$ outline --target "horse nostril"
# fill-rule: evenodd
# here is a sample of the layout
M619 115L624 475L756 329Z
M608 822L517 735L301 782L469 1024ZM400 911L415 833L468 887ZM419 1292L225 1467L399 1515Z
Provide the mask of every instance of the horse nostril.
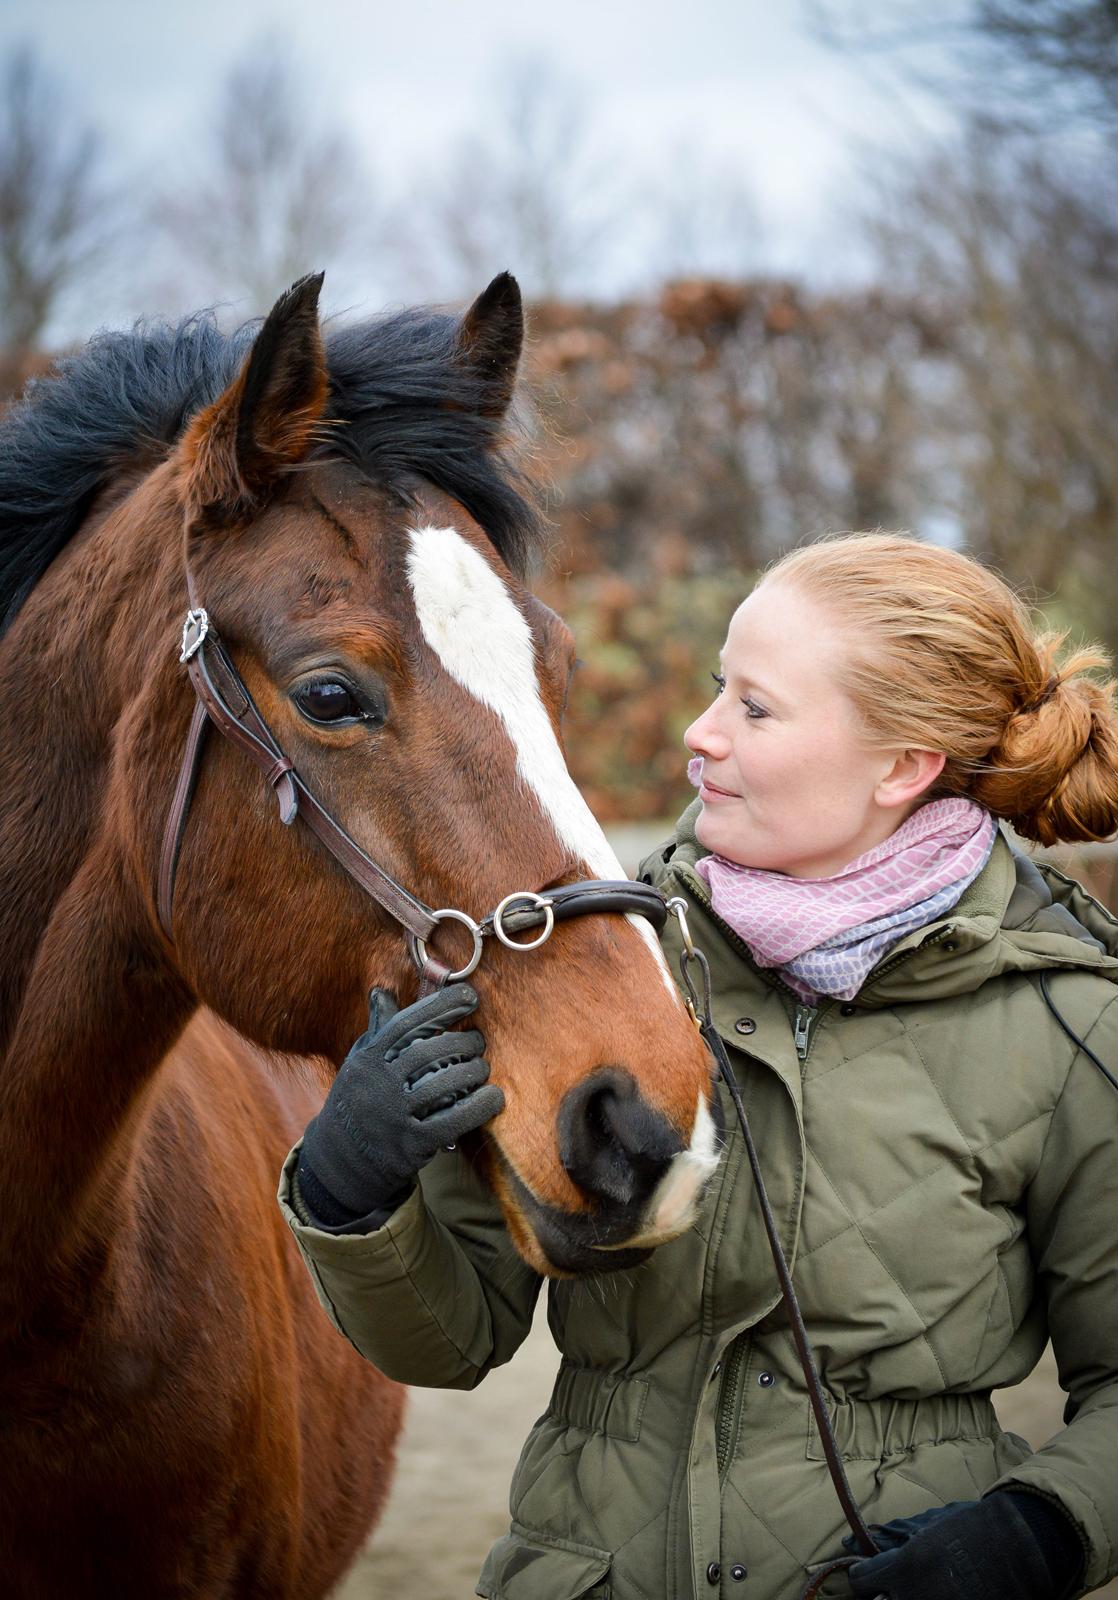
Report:
M573 1181L589 1194L625 1205L648 1196L667 1165L682 1148L682 1141L663 1115L647 1104L630 1073L618 1068L602 1068L569 1091L560 1105L558 1121L560 1160Z

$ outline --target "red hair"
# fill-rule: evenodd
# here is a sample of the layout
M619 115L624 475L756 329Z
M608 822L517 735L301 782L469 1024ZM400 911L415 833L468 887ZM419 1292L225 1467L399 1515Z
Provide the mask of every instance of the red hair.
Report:
M947 764L925 799L964 795L1009 821L1019 834L1043 844L1108 838L1118 830L1118 720L1114 682L1084 675L1092 669L1111 667L1109 653L1092 644L1057 661L1067 633L1036 632L1023 600L995 573L971 557L901 534L836 534L790 551L765 572L760 585L787 582L826 611L848 647L836 665L835 679L855 704L871 744L944 751Z

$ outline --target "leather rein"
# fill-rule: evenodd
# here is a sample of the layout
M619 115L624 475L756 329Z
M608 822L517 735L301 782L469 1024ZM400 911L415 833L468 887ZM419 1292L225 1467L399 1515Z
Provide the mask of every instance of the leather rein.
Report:
M652 886L629 880L590 880L536 891L514 891L480 922L458 908L431 909L373 860L313 795L267 726L205 609L192 604L183 626L180 662L186 667L196 698L179 773L165 827L158 876L158 916L165 935L172 944L175 879L191 803L201 765L207 727L211 725L252 760L276 795L282 823L289 825L300 819L354 882L402 927L411 956L419 973L421 993L470 975L481 960L485 938L493 936L507 948L523 952L539 948L550 936L556 922L591 913L642 915L660 932L668 914L663 896ZM466 927L474 945L468 962L454 971L428 949L441 923L450 920ZM512 934L540 928L536 937L523 941Z
M280 820L288 826L301 819L348 876L401 926L419 975L421 994L472 974L482 957L484 940L492 935L508 948L524 952L539 948L549 938L556 922L593 912L643 915L660 933L670 910L679 920L683 943L680 965L691 1014L727 1085L740 1123L769 1245L832 1481L847 1521L864 1556L877 1549L851 1490L836 1441L813 1354L771 1208L738 1085L712 1016L709 968L703 954L691 941L683 900L668 901L654 886L631 880L593 880L533 891L514 891L480 922L457 908L431 909L375 862L316 799L270 731L204 609L194 604L186 614L179 660L186 666L196 700L162 843L158 885L158 918L170 943L177 866L203 754L206 729L210 724L252 760L277 796ZM445 919L464 925L474 941L470 960L454 971L427 948ZM860 1558L843 1556L811 1575L801 1600L816 1595L827 1577ZM514 939L511 934L541 928L531 940ZM702 993L697 989L689 967L700 966Z

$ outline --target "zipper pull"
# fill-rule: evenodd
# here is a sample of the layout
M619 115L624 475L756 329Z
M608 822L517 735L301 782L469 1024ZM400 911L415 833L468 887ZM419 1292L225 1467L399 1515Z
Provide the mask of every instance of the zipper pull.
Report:
M794 1041L798 1056L802 1063L806 1058L810 1041L810 1028L816 1014L816 1009L799 1002L796 1008L794 1024Z

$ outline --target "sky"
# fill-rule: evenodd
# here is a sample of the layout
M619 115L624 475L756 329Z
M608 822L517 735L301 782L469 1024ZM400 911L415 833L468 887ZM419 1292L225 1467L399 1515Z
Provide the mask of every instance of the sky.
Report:
M288 47L312 91L317 112L344 127L384 184L398 196L440 170L469 129L484 128L496 71L512 58L534 58L581 85L596 119L599 159L640 178L650 193L668 180L686 196L690 165L733 175L753 201L748 224L725 248L741 257L696 262L709 270L760 269L823 279L858 273L859 258L845 209L875 151L890 152L945 130L945 113L894 78L825 48L809 34L799 0L569 0L546 6L523 0L298 0L191 0L191 4L152 4L150 0L6 0L0 12L0 46L29 41L63 83L74 104L100 126L122 172L185 181L218 84L232 61L268 36ZM621 294L639 279L638 263L621 253L596 291ZM359 300L378 291L372 265L366 282L345 280L334 291ZM122 315L135 307L118 281L107 311Z

